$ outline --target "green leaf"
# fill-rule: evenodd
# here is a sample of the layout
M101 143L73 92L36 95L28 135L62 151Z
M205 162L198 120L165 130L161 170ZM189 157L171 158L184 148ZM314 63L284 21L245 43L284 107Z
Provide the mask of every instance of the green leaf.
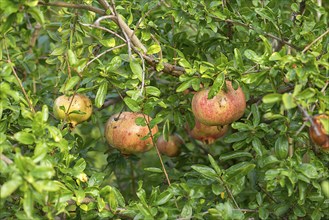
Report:
M249 137L250 133L248 132L235 132L237 133L233 133L225 137L224 140L227 143L232 143L244 140L248 137Z
M245 49L244 56L248 59L254 61L256 63L261 63L262 58L261 57L257 55L257 53L249 49L247 49L246 51Z
M252 158L252 156L249 152L239 151L232 151L234 152L229 152L221 155L219 158L220 161L224 161L233 159L235 158L248 157Z
M304 164L300 164L297 168L297 172L298 171L304 175L308 178L310 179L314 179L318 178L318 174L319 175L316 168L313 164L303 163Z
M262 144L259 138L255 137L252 141L252 145L254 150L258 156L263 156L263 152L262 148L263 148Z
M14 138L19 142L26 145L30 145L34 143L35 141L35 136L33 134L25 132L26 131L21 131L14 134Z
M143 70L140 64L137 60L131 60L129 64L134 76L134 78L138 78L141 82L142 81L143 75Z
M225 179L226 181L230 181L234 179L239 179L242 177L246 176L250 171L256 167L256 165L248 162L241 162L239 163L234 165L229 168L225 171Z
M75 85L76 86L79 83L80 79L80 77L78 76L74 76L72 77L65 83L63 85L60 90L61 93L64 93L69 91L73 89Z
M42 108L42 120L43 122L47 122L49 115L49 110L47 105L43 105Z
M58 142L62 140L62 135L61 131L57 128L53 126L47 126L47 129L54 140L56 142Z
M216 180L218 177L218 176L215 171L211 168L207 166L203 165L192 165L191 168L193 169L204 176L205 177L212 180Z
M272 93L274 94L269 94L264 96L262 99L263 102L267 104L269 103L273 103L278 102L282 100L282 95L280 94Z
M164 204L168 202L173 196L173 194L169 192L165 191L163 192L157 197L157 201L155 203L156 206L159 206Z
M0 191L0 198L5 198L11 195L22 183L22 178L19 176L17 176L13 178L13 179L6 182L1 186Z
M32 219L33 211L34 210L33 205L34 202L33 197L33 191L30 189L28 189L28 190L24 192L23 207L25 212L28 217Z
M145 172L146 171L157 173L163 173L163 172L160 168L152 167L147 167L149 168L144 168Z
M56 47L52 52L50 55L54 56L58 56L64 54L66 50L66 46L59 46L61 47Z
M103 106L107 93L108 87L108 83L109 82L105 81L103 82L102 82L97 91L95 99L95 105L97 108L101 108L99 107Z
M251 106L251 111L253 115L253 124L255 127L259 125L260 121L260 114L258 109L258 105L254 104Z
M149 55L158 53L162 50L161 49L160 45L156 45L158 44L150 46L147 50L147 54Z
M76 163L73 168L73 170L78 171L76 172L80 172L79 173L84 171L86 167L86 163L84 159L82 158L80 158Z
M124 100L125 103L128 107L130 109L135 112L136 112L140 111L141 107L136 101L129 97L125 97Z
M191 87L193 83L194 82L199 80L196 78L191 78L189 79L186 81L185 81L181 84L180 84L176 90L176 92L182 92Z
M307 100L311 98L316 94L316 90L313 88L308 88L306 89L298 94L298 95L295 96L295 98L301 100L299 99Z
M115 47L116 43L115 38L111 38L107 39L105 39L98 41L104 46L110 48Z
M288 155L289 147L288 138L285 136L281 136L276 140L275 145L275 153L277 158L281 160L284 159L286 159Z
M296 107L297 106L292 95L293 94L288 93L284 93L282 96L282 99L285 109L291 109Z
M215 161L213 157L209 154L208 153L208 158L212 166L215 170L218 175L221 175L222 173L221 169L220 168L216 162Z
M191 218L193 213L193 209L191 205L187 203L188 204L185 204L181 212L181 215L180 216L184 219L189 219Z
M222 72L219 74L218 75L214 81L214 82L209 91L208 95L208 99L210 99L214 97L222 88L225 82L225 76L224 72Z
M145 88L147 96L148 95L155 96L155 97L159 97L161 93L161 92L157 87L151 86L146 86Z
M281 54L277 52L274 52L269 58L270 61L277 61L282 59Z
M265 50L264 55L266 56L270 56L268 55L272 54L272 47L268 40L267 39L267 38L261 35L259 37L261 38L264 44Z
M39 166L35 167L31 172L31 175L35 177L35 178L42 179L50 179L55 175L55 171L52 167L46 166Z
M26 11L31 14L33 18L41 24L44 24L45 22L44 16L42 11L37 7L31 7Z
M77 59L75 54L70 48L67 52L68 58L70 65L74 66L77 62Z
M241 53L239 49L237 48L234 49L234 55L237 68L238 67L242 69L242 70L246 69L244 67L244 65Z

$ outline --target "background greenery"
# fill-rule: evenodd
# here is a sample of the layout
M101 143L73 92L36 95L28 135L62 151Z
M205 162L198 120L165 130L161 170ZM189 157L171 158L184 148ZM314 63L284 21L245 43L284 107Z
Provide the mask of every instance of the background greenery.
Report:
M328 180L329 155L311 142L308 135L309 117L321 113L329 113L328 79L329 67L328 1L317 0L242 0L226 1L188 0L132 1L76 0L72 1L2 0L0 4L0 60L0 199L0 219L177 219L329 219L329 200L320 182ZM194 124L190 105L193 93L183 93L186 89L199 90L201 84L212 89L213 95L223 87L224 78L243 88L247 98L247 109L243 117L232 125L228 134L209 146L190 138L184 128L186 123ZM103 133L106 120L112 115L123 110L141 112L153 116L152 126L157 124L163 134L178 133L186 140L181 155L175 158L162 157L171 184L166 179L155 148L146 153L125 157L106 143ZM72 130L64 123L54 118L52 108L55 98L63 94L71 95L76 92L87 95L92 101L94 109L91 119Z

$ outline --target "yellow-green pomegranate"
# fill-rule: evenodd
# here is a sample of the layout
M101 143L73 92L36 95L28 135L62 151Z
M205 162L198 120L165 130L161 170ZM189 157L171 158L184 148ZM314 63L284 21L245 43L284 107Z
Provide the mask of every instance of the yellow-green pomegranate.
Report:
M92 113L92 105L91 101L87 96L79 94L75 94L74 96L67 96L63 95L57 98L54 103L53 107L53 111L56 118L58 119L65 120L70 123L72 127L74 127L78 124L89 119Z

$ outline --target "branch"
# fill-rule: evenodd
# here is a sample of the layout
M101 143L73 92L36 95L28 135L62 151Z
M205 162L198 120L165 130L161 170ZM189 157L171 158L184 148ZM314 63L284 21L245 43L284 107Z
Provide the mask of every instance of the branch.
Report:
M7 165L8 163L8 165L13 163L13 161L4 155L2 154L0 154L0 160L4 161Z
M22 91L29 106L33 114L34 112L35 114L35 110L30 99L29 98L27 94L19 77L18 76L14 67L14 65L11 60L9 53L8 47L7 46L6 41L4 41L5 43L5 47L7 54L7 61L10 65L14 75Z
M329 33L329 29L327 29L327 30L312 42L303 49L302 53L305 53L308 49L309 51L310 47L318 41L322 39L323 37Z
M103 10L92 6L81 4L74 4L63 2L48 2L48 3L41 1L39 1L38 4L42 6L50 6L61 7L70 8L81 9L91 11L96 13L97 14L104 15L107 13Z

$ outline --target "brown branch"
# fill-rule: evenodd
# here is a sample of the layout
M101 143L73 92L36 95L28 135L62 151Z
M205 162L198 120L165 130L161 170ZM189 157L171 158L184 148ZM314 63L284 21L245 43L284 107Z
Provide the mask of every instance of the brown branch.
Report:
M13 163L13 161L4 155L2 154L0 154L0 160L4 161L7 165L8 163L8 165Z
M46 3L42 1L39 1L38 5L47 6L61 7L81 9L91 11L101 15L106 15L106 11L110 11L113 16L110 17L122 30L125 34L125 35L129 36L129 40L131 41L132 45L131 45L134 50L140 51L143 57L149 64L155 68L159 62L153 57L146 55L147 49L135 34L123 20L119 14L115 17L115 12L111 5L105 0L98 0L99 3L105 10L97 8L92 6L80 4L74 4L63 2L52 2ZM181 75L185 73L185 69L182 67L170 64L171 63L163 63L164 67L163 72L165 72L177 76ZM108 32L110 31L103 27L97 25L93 25L89 24L89 25L83 24L87 26L104 30ZM125 39L120 36L119 39ZM127 43L126 39L123 41ZM110 32L113 34L113 31ZM118 34L115 35L118 37Z
M329 33L329 29L327 29L327 30L312 42L303 49L302 53L305 53L308 49L309 51L310 47L318 41L322 39L323 37Z
M20 79L17 74L13 64L10 57L8 48L6 43L5 43L5 47L7 54L7 63L9 63L13 72L14 75L22 91L29 106L33 114L34 112L35 114L35 110L30 99L27 94ZM7 41L3 41L5 42Z
M70 8L81 9L91 11L97 13L95 14L105 15L106 12L103 10L92 6L81 4L74 4L63 2L48 2L48 3L41 1L39 1L38 4L42 6L50 6L61 7Z

